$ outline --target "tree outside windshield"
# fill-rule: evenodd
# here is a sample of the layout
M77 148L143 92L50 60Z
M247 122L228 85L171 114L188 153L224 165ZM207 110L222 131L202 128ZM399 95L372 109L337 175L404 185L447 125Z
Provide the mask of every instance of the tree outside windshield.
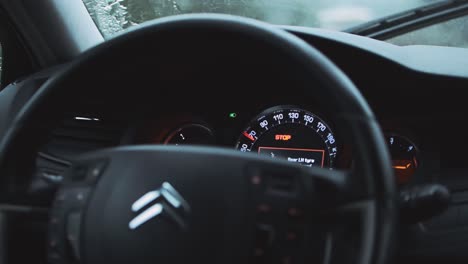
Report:
M104 36L108 38L117 33L128 28L150 20L172 15L191 13L219 13L230 14L248 17L275 24L327 28L325 29L342 30L366 22L406 10L433 3L440 0L83 0L96 24Z

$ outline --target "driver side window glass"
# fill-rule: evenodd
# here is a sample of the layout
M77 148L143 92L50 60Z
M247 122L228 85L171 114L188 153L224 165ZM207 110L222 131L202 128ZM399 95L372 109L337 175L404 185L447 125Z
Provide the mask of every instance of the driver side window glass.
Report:
M1 87L2 75L2 54L3 56L2 51L2 47L0 42L0 85Z

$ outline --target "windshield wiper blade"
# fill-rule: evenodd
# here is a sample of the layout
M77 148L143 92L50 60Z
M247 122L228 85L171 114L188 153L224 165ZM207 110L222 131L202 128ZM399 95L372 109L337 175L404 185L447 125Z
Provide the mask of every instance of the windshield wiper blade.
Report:
M468 0L451 0L449 1L443 1L409 10L369 22L344 30L346 32L376 39L383 40L390 38L438 23L462 16L468 14Z

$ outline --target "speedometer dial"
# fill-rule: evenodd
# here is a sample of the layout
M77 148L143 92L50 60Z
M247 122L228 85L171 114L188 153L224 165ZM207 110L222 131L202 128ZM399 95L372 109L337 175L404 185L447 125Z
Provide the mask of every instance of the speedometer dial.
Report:
M283 107L270 108L266 110L250 123L248 127L242 132L237 144L237 149L243 152L254 152L274 158L282 159L306 166L323 167L332 167L338 151L335 137L331 129L324 121L314 114L305 110L293 107Z

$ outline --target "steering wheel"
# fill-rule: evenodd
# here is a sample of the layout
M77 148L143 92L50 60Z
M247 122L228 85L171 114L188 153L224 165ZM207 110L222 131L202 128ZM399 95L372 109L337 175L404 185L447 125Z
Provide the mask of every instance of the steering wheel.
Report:
M300 91L301 96L319 96L326 100L353 151L354 165L347 171L304 167L285 162L214 147L164 146L149 145L112 148L87 154L74 160L57 194L50 214L48 256L50 263L80 263L89 264L112 263L202 263L385 263L389 258L394 240L396 207L394 199L395 187L390 160L382 133L370 108L361 94L343 72L316 49L293 35L268 24L248 19L224 15L193 14L172 17L153 21L110 40L80 56L55 77L45 83L20 112L2 140L0 147L1 174L11 173L15 158L26 150L25 142L31 142L30 131L38 134L51 128L45 120L60 112L74 100L64 94L78 92L74 82L88 83L111 74L105 71L100 78L90 73L94 65L110 65L139 63L150 59L131 55L137 50L162 50L171 54L172 43L183 41L187 34L203 36L212 40L229 36L246 44L237 48L256 47L259 54L263 50L270 50L287 59L295 70L297 80L306 87ZM185 54L202 52L196 48L186 50ZM220 51L227 53L236 47L226 47ZM158 96L164 100L164 92ZM94 89L107 89L102 86Z

